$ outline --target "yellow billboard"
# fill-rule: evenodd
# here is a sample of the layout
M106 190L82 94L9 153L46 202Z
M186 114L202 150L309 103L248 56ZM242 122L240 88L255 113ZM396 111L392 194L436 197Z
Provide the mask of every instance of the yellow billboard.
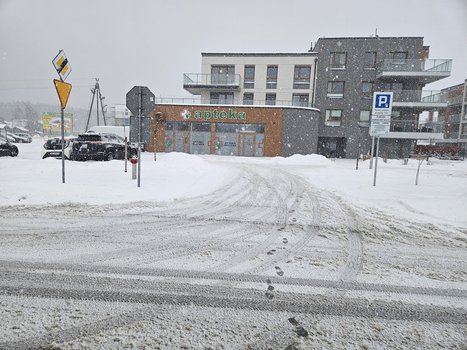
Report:
M44 112L42 115L42 127L44 131L61 132L61 114L57 112ZM64 113L64 128L65 132L71 133L73 129L73 113Z

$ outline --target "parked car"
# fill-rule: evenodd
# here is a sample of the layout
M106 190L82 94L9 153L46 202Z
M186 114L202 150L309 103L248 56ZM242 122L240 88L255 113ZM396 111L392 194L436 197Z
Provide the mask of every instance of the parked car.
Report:
M73 143L71 155L71 160L103 160L124 159L125 155L125 143L123 138L115 134L109 133L86 133L84 134L80 134L77 139ZM128 149L128 159L137 154L137 148L128 142L127 141Z
M62 156L62 152L61 137L54 137L49 139L44 143L42 153L41 152L42 159L50 157L61 158ZM78 137L65 137L65 145L64 154L66 159L71 159L72 144Z
M0 156L9 156L14 157L18 155L19 153L18 149L15 145L11 144L7 137L3 136L0 136Z
M11 142L20 143L31 143L32 141L32 136L27 133L9 133L11 132L7 133L7 134Z

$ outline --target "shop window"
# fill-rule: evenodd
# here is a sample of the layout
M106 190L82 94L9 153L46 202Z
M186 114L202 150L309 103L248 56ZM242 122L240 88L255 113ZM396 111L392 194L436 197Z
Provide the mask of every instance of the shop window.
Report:
M266 94L266 99L265 104L268 105L276 105L276 94Z
M309 107L309 95L307 94L293 94L292 97L292 105L295 106L305 107Z
M362 84L362 97L366 99L371 99L373 95L373 91L374 83L372 82L367 82L363 81Z
M311 66L295 66L294 71L293 89L308 89L310 88Z
M210 103L213 104L233 104L234 98L234 94L232 93L223 93L211 92L210 97Z
M210 132L211 130L211 124L209 123L192 123L192 131L195 132Z
M342 81L330 81L329 83L328 81L327 97L334 98L342 98L344 95L344 82Z
M276 89L277 87L278 67L277 65L268 65L267 68L266 87L266 88L271 89Z
M216 123L216 124L216 133L237 133L239 126L239 124L218 123Z
M374 69L376 66L376 61L377 53L375 52L366 52L364 58L364 69Z
M333 109L331 110L326 110L325 115L325 125L328 126L340 126L341 124L342 110Z
M346 52L331 52L330 57L330 68L333 69L345 69L346 67Z
M246 65L244 69L244 88L254 88L255 72L255 66L253 65Z
M254 103L254 94L252 93L244 93L243 98L243 104L246 105L253 105Z

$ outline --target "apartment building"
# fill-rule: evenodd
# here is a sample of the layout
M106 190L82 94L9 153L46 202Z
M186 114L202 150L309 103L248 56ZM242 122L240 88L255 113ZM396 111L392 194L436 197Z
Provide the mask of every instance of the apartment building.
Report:
M466 151L467 139L467 78L463 83L452 86L442 90L442 93L446 96L447 102L447 108L441 111L438 116L438 119L445 125L444 130L444 140L437 143L440 144L447 144L456 145Z
M380 154L385 157L394 158L408 157L412 151L417 140L434 140L444 138L440 124L433 123L425 126L420 123L420 117L423 112L439 111L447 107L446 95L440 91L424 90L425 85L449 76L452 62L448 59L429 59L429 47L424 45L422 37L354 37L352 38L320 38L312 49L318 56L318 65L316 74L315 99L314 106L321 110L321 119L319 125L318 153L326 155L333 154L339 157L353 158L362 153L370 152L372 142L369 133L369 125L371 117L372 97L374 91L390 91L394 92L390 131L388 138L381 138L380 147Z
M195 95L200 95L201 103L214 104L247 105L275 105L309 107L313 105L314 78L317 56L311 52L304 53L202 53L201 73L184 73L184 89Z

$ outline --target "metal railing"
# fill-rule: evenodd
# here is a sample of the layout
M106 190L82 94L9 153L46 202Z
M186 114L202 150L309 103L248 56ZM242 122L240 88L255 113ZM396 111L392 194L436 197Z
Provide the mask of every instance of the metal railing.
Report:
M193 86L223 86L221 85L230 86L240 86L240 74L215 74L193 73L184 73L184 85Z
M377 65L377 74L381 74L383 72L410 72L445 73L450 73L452 66L452 59L428 59L424 60L420 59L386 59L381 61Z
M244 105L267 106L287 106L302 107L313 108L312 104L309 102L305 102L295 103L290 100L277 100L273 101L259 100L249 100L245 101L238 99L236 99L230 102L226 102L218 100L208 100L197 98L183 98L161 97L155 97L155 103L176 104L192 104L213 105L217 104L234 105Z
M442 133L444 130L445 123L441 122L435 122L427 121L419 122L415 120L391 120L390 131L395 132L419 132L438 133Z
M413 102L431 104L447 103L447 95L445 92L433 90L402 90L398 91L393 91L394 97L394 102Z

